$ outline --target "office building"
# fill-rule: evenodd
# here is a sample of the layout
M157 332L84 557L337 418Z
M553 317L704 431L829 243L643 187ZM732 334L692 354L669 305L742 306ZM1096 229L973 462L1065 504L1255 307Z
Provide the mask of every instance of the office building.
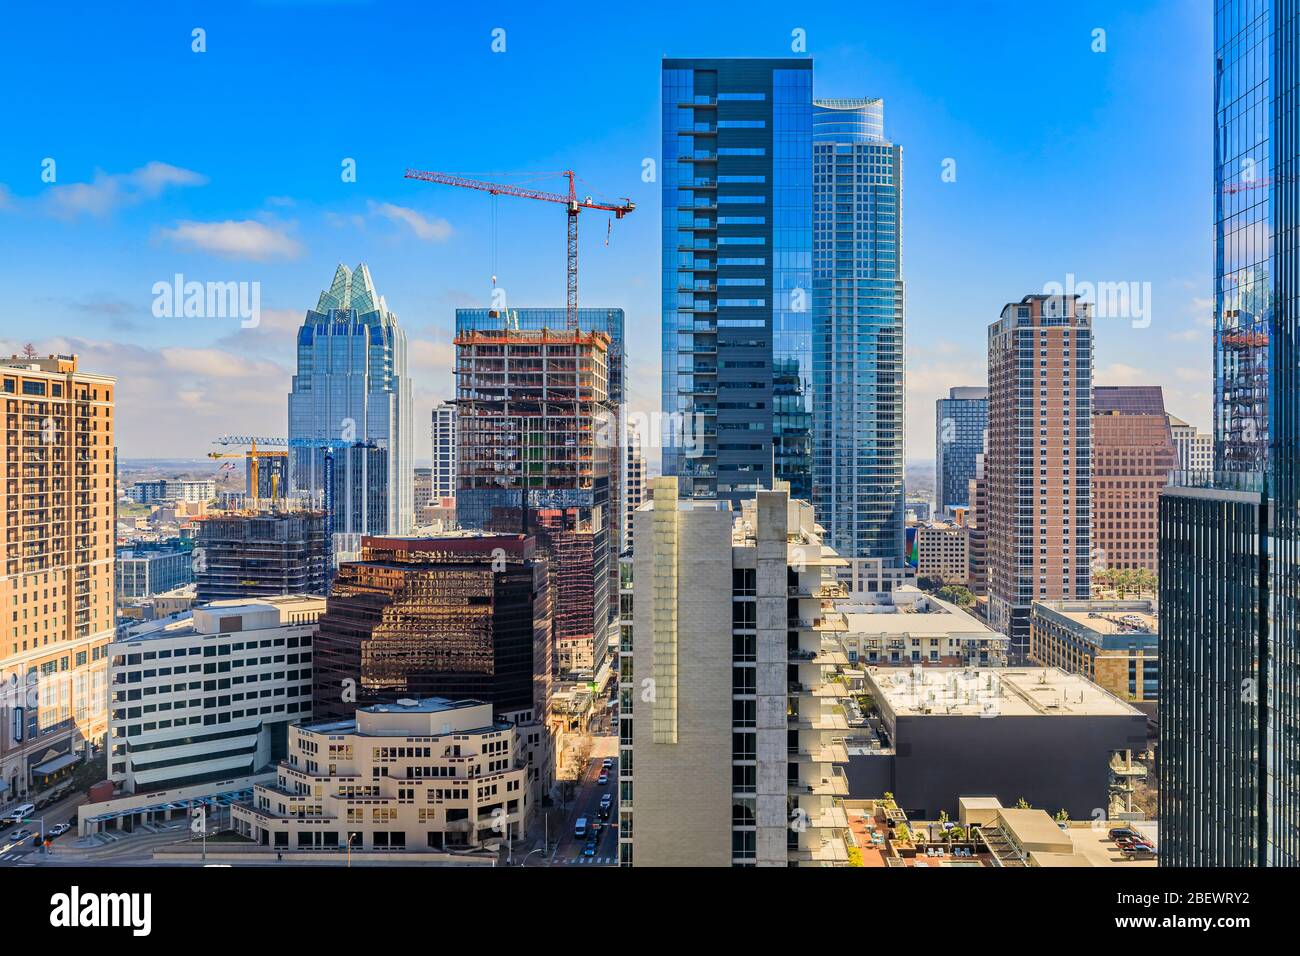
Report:
M627 440L624 466L625 476L625 518L622 551L626 552L634 548L632 516L643 502L647 477L640 433L634 426L628 425L627 430Z
M189 548L179 548L170 544L138 545L116 550L116 594L119 601L146 598L183 586L193 580L193 557Z
M552 560L553 605L557 619L591 618L590 648L577 656L598 668L607 662L611 615L611 574L617 572L614 549L620 535L622 508L611 496L612 476L620 471L620 449L616 439L617 409L610 400L608 374L609 337L604 332L510 329L499 331L469 331L456 336L458 457L457 520L460 527L503 532L536 531L539 545L549 554L551 527L539 521L540 512L565 512L564 530L580 537L565 538L565 549L581 540L590 551L591 584L553 577L560 564L572 567L572 560Z
M1166 414L1177 459L1176 471L1207 473L1214 469L1214 436L1203 432L1172 414Z
M868 601L854 600L842 606L847 627L842 639L850 666L885 664L954 667L993 667L1006 666L1008 639L949 602L924 593L913 587L904 587L882 597Z
M941 515L950 516L953 509L969 505L969 483L976 475L976 457L984 451L984 435L988 419L988 389L984 387L951 387L947 398L936 399L936 479L935 506Z
M414 522L412 384L407 372L407 336L378 292L364 263L354 271L340 264L329 290L321 293L316 308L308 310L297 339L297 367L288 401L291 493L331 512L332 534L408 533ZM331 489L326 489L326 476L332 475Z
M257 459L257 467L256 488L254 484L252 458L245 459L245 484L246 494L262 501L287 498L289 494L289 454L260 455Z
M667 59L662 60L662 332L663 472L683 477L683 497L722 498L736 503L782 478L797 498L812 497L812 109L812 65L809 59Z
M918 579L931 578L949 584L968 585L970 576L970 529L964 526L942 522L916 525L915 530L916 554L917 558L916 571Z
M988 585L987 552L988 505L988 490L985 475L984 453L976 455L975 476L968 483L970 507L967 518L969 533L968 543L969 573L968 587L978 598L987 595Z
M1132 754L1145 751L1147 718L1135 708L1082 677L1053 669L906 667L866 667L865 678L880 739L878 748L854 748L848 767L851 794L856 797L890 792L909 816L934 820L943 812L956 817L961 797L973 794L995 796L1004 806L1015 806L1021 798L1039 809L1066 810L1072 819L1093 820L1096 808L1117 809L1127 801L1127 782L1112 772L1112 763L1130 765Z
M199 602L281 595L318 595L326 593L329 567L325 515L318 512L211 515L199 521L193 556L194 577Z
M0 358L0 680L4 689L0 696L0 799L7 801L45 788L102 742L107 729L105 648L114 634L115 379L80 370L75 356Z
M842 560L824 543L808 503L791 499L787 490L760 491L735 513L728 502L679 497L679 478L667 477L652 480L650 498L635 515L637 548L632 555L631 633L623 639L620 685L620 861L625 866L759 866L826 865L847 862L844 811L836 801L848 791L838 767L848 757L838 740L847 728L841 703L847 692L827 670L847 661L838 639L846 628L840 604L846 593L834 574Z
M1038 295L1007 305L988 331L989 418L985 467L988 501L987 559L990 625L1011 638L1012 663L1023 662L1028 649L1030 608L1034 600L1089 599L1091 572L1091 478L1092 306L1075 295Z
M432 411L431 434L432 462L430 499L453 499L456 493L457 453L456 406L443 402L435 406ZM430 503L427 498L423 503Z
M252 806L236 806L232 812L237 830L259 845L278 850L325 850L407 852L481 847L485 842L518 841L526 834L535 803L527 785L527 771L516 725L497 716L491 704L475 700L405 699L359 708L353 718L291 726L288 757L278 765L276 782L255 787Z
M422 509L427 508L433 500L433 470L429 468L417 467L414 471L414 499L416 510L418 515Z
M1300 670L1295 619L1298 549L1297 422L1291 409L1297 392L1295 342L1299 318L1291 280L1297 270L1296 90L1300 82L1300 21L1287 3L1225 5L1215 10L1214 301L1214 473L1179 473L1160 498L1160 806L1162 866L1295 866L1300 863L1300 703L1295 676Z
M109 647L110 720L108 775L118 793L141 793L256 775L286 755L288 725L311 716L312 639L325 604L324 598L288 596L249 601L217 601L180 614L132 627Z
M518 535L461 532L437 537L376 537L364 539L360 559L340 566L316 642L315 716L348 717L360 706L411 697L475 698L492 704L500 715L544 716L550 688L551 648L548 583L543 563L537 560L533 539Z
M1076 601L1035 602L1032 612L1030 657L1035 662L1084 676L1120 699L1128 702L1154 717L1159 697L1158 614L1155 602L1148 600L1093 600Z
M887 598L893 591L918 584L915 568L900 560L877 558L847 558L837 569L837 577L855 601L867 601Z
M871 557L901 564L904 541L904 290L902 254L902 148L886 139L881 99L816 99L813 105L813 394L814 398L813 503L830 545L846 557Z
M128 498L136 503L144 504L167 500L168 496L169 482L165 479L159 479L150 481L137 482L128 488L126 493Z
M216 482L210 479L193 480L173 479L159 479L134 483L127 491L127 496L137 503L151 503L169 501L181 501L189 503L207 503L217 498Z
M1158 565L1158 495L1176 469L1176 454L1159 386L1096 386L1093 390L1093 564L1115 569L1143 569L1155 572Z

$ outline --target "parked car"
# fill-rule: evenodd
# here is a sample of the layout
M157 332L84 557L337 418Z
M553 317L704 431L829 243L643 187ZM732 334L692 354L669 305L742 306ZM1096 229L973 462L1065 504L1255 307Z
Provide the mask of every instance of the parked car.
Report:
M50 839L56 838L68 832L71 828L70 824L60 823L50 828L47 834Z
M613 766L613 760L611 757L607 757L602 760L602 768L609 771Z
M597 781L598 785L603 786L607 785L609 781L609 776L606 771L602 771L598 777Z
M1119 827L1110 829L1108 836L1112 840L1118 840L1122 838L1133 838L1142 836L1139 832L1129 827Z

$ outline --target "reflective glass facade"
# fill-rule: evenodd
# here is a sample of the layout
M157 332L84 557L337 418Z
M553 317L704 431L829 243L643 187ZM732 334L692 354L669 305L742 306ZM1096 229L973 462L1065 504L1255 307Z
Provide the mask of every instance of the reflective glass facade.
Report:
M1270 208L1274 192L1270 130L1273 3L1268 0L1217 0L1215 20L1216 52L1214 87L1215 125L1214 149L1215 191L1215 405L1216 468L1226 471L1256 471L1266 467L1269 441L1268 386L1270 324L1273 304Z
M776 479L788 480L795 497L811 497L812 61L789 59L665 59L662 69L662 380L664 473L681 475L683 495L739 501Z
M1215 457L1216 473L1180 475L1161 499L1161 864L1198 865L1300 865L1300 661L1297 610L1300 481L1297 472L1300 310L1297 306L1300 136L1300 6L1293 0L1218 0L1215 5Z
M956 387L950 389L949 397L936 400L936 507L940 513L961 505L969 505L969 482L976 478L976 459L983 451L984 434L988 419L988 389L984 387Z
M409 533L414 523L412 386L407 371L407 338L375 287L365 264L352 271L340 264L329 290L321 294L316 309L308 311L297 338L297 367L288 401L289 440L373 442L373 447L350 447L334 455L334 534ZM290 449L290 492L314 497L318 505L325 500L325 449L296 447Z
M816 422L814 506L832 547L845 556L879 558L898 564L904 551L904 301L901 230L902 148L885 139L881 99L818 100L813 108L814 194L814 300L813 371Z

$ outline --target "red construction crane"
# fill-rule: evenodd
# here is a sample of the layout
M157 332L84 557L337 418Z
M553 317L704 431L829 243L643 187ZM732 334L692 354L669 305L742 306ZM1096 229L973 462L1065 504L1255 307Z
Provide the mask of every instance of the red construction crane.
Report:
M407 169L405 178L443 184L484 191L494 195L506 195L558 203L566 206L567 222L567 282L566 329L578 330L578 247L577 242L579 213L585 208L613 212L619 220L635 209L635 203L625 197L620 204L608 204L595 201L589 196L581 200L577 197L574 184L575 174L571 169L558 174L568 178L568 195L510 185L481 181L444 173Z

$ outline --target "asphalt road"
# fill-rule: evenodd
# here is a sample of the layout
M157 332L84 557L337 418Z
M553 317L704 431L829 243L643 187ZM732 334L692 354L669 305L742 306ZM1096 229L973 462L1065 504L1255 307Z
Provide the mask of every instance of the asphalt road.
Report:
M601 771L603 756L592 757L585 772L576 798L564 820L563 827L553 858L553 865L618 865L618 845L617 830L613 824L617 821L617 782L618 760L614 757L607 784L603 787L596 783ZM608 821L600 827L595 855L591 857L583 856L581 851L588 840L574 836L574 826L579 817L587 817L589 830L597 822L600 798L606 792L615 796Z
M75 793L54 804L33 812L30 823L13 825L0 833L0 866L31 865L44 859L44 854L33 843L33 837L40 834L39 819L43 817L46 831L58 823L66 823L74 815L76 808L86 801L85 793ZM52 846L56 853L60 842L77 838L75 828L52 841ZM23 830L30 831L30 835L20 841L15 840L16 835Z

